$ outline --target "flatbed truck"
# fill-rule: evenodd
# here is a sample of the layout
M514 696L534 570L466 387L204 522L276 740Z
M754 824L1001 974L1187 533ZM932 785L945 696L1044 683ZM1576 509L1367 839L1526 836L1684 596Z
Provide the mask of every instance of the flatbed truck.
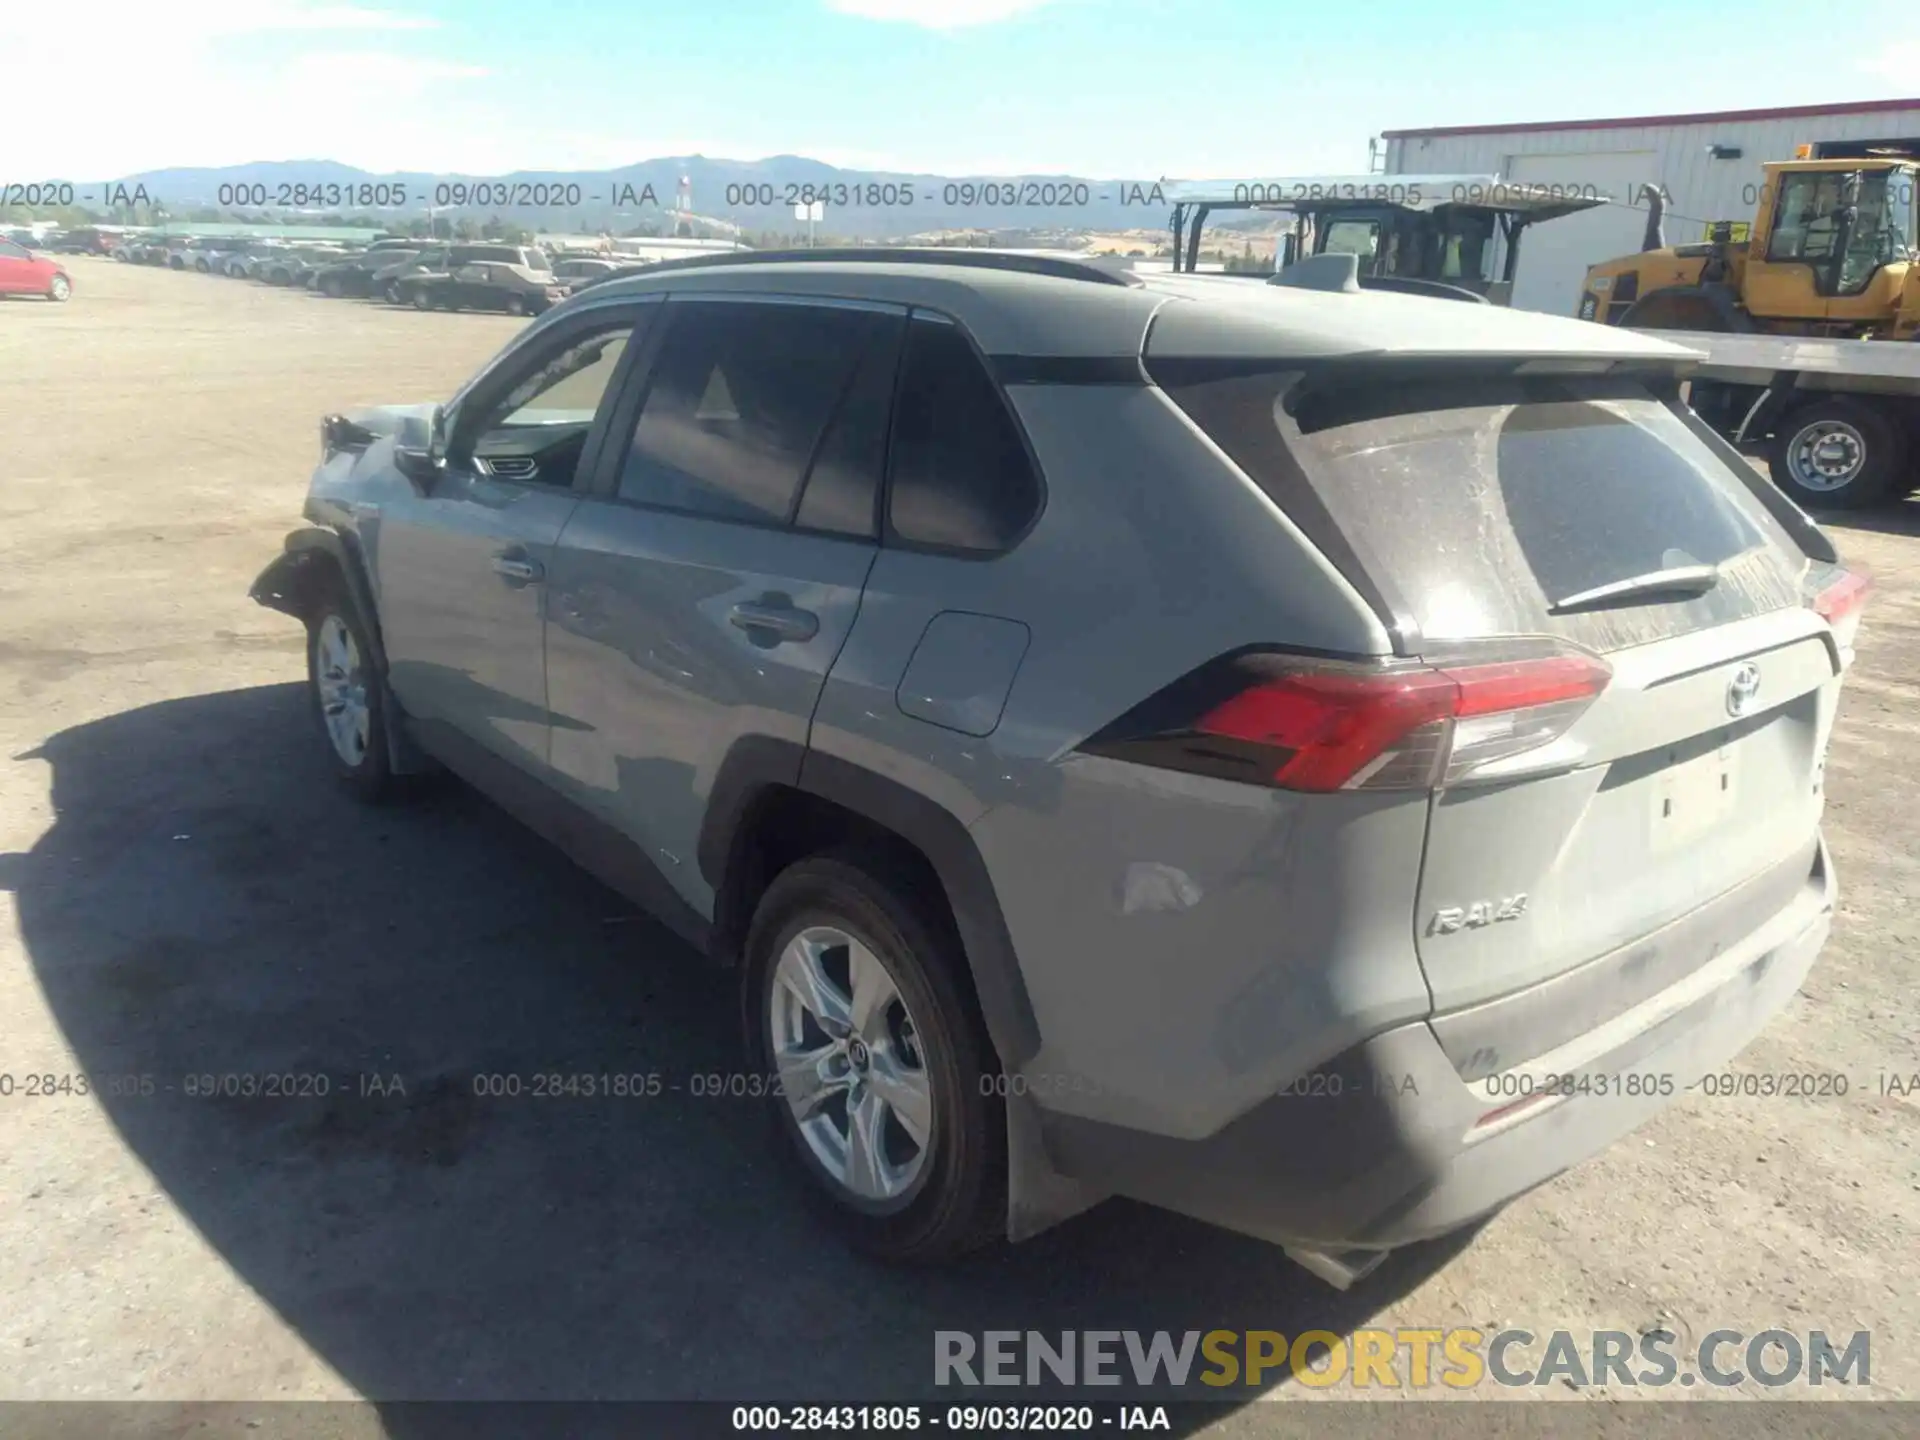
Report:
M1703 355L1689 382L1689 404L1738 448L1764 454L1774 483L1805 509L1861 509L1901 499L1920 488L1920 342L1846 339L1648 329L1648 333Z

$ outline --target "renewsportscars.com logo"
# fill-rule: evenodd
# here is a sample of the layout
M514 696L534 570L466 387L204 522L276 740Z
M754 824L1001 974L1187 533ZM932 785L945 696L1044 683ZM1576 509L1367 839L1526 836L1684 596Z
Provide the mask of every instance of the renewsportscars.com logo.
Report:
M1308 1386L1404 1390L1547 1386L1563 1380L1577 1386L1734 1387L1748 1382L1775 1389L1797 1384L1863 1386L1870 1384L1870 1331L1854 1331L1838 1344L1824 1332L1712 1330L1688 1353L1672 1331L1593 1331L1583 1345L1569 1330L1399 1328L1355 1330L1348 1338L1326 1330L1307 1330L1291 1336L1268 1330L1159 1331L935 1331L935 1383L940 1386L1024 1386L1252 1387L1288 1377Z

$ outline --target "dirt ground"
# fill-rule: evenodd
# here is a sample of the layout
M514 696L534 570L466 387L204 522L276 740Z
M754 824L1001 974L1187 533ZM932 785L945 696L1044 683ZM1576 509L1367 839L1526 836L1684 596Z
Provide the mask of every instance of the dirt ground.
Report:
M444 398L515 331L507 318L417 313L81 259L71 304L0 303L0 1069L15 1078L0 1123L0 1399L869 1398L926 1394L935 1329L1350 1329L1356 1325L1675 1330L1685 1346L1715 1329L1872 1332L1872 1397L1920 1397L1920 1098L1888 1093L1885 1077L1920 1073L1912 1016L1920 879L1920 506L1835 524L1845 557L1878 581L1830 762L1828 829L1843 887L1835 936L1803 993L1738 1063L1740 1071L1844 1074L1844 1098L1687 1098L1607 1154L1517 1202L1469 1239L1406 1253L1347 1296L1334 1294L1259 1243L1122 1202L950 1274L899 1274L854 1261L799 1210L745 1102L674 1095L638 1102L476 1099L470 1077L496 1071L656 1071L681 1078L735 1066L730 987L673 940L475 797L451 788L414 807L370 814L332 792L302 714L300 633L245 592L297 518L323 412L360 403ZM190 1094L194 1075L291 1072L336 1076L324 1099L205 1099ZM28 1096L28 1076L84 1074L95 1093ZM404 1097L353 1094L361 1076L401 1079ZM1274 1397L1329 1393L1283 1382ZM1244 1409L1219 1424L1250 1434Z

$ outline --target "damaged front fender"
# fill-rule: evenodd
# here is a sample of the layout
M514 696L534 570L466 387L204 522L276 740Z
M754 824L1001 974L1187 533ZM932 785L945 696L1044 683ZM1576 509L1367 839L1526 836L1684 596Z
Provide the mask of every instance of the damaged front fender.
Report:
M385 687L388 666L377 610L357 544L350 537L322 526L308 526L288 534L281 553L255 579L248 594L255 602L307 623L325 598L339 593L354 608L372 652L370 659L379 684ZM389 762L394 775L431 772L436 766L407 736L399 706L388 689L383 709Z
M357 546L337 531L319 526L305 526L285 536L282 554L267 566L251 585L249 595L256 603L306 621L316 602L332 589L343 590L378 652L375 658L384 672L385 660L377 614Z

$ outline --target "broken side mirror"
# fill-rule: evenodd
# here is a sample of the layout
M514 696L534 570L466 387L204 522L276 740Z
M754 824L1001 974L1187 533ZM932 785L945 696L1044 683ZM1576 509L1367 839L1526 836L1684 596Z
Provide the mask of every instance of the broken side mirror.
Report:
M403 425L393 451L393 464L418 493L424 496L431 492L446 467L445 417L441 407L435 406L429 422L422 426L417 422Z

